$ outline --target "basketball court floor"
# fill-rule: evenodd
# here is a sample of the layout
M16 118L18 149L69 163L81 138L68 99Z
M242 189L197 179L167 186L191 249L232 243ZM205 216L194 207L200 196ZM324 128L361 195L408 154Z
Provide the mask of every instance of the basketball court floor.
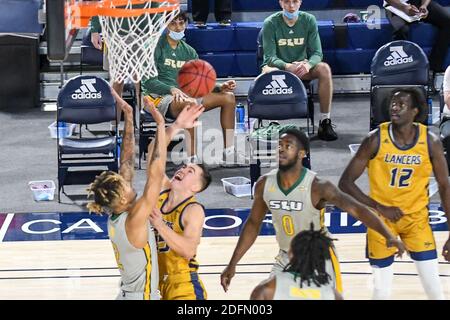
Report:
M119 275L109 240L69 240L63 241L3 242L0 247L0 299L56 299L69 300L114 299L118 292ZM277 246L274 236L260 236L254 245L238 265L236 274L227 293L223 291L220 285L220 274L226 265L237 241L236 237L203 238L199 248L198 257L201 266L199 272L207 290L209 299L226 300L248 299L252 290L259 282L268 277L273 259L277 252ZM371 285L370 268L364 256L364 234L359 234L334 235L338 240L336 245L339 256L343 282L345 299L371 299ZM406 255L402 260L397 259L394 269L395 274L392 295L392 299L426 299L413 263ZM441 279L446 297L450 295L450 266L441 261L439 267ZM446 232L435 233L438 245L440 249L446 239Z

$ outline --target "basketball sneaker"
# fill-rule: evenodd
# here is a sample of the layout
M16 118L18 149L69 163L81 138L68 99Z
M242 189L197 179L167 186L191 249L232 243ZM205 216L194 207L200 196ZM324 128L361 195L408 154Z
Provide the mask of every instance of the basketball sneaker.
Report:
M319 139L327 141L333 141L338 139L338 137L335 131L334 130L335 125L331 123L331 119L325 119L321 121L319 121L318 135Z
M206 28L207 24L206 26L206 22L200 21L194 21L194 25L198 28Z
M224 19L220 21L219 24L221 26L225 26L223 27L227 26L231 26L231 20L229 19Z

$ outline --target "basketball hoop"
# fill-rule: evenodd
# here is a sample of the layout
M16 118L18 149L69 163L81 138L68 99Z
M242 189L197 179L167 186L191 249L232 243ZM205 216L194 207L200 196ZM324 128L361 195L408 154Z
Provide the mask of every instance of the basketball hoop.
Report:
M154 51L157 43L162 33L167 26L179 12L179 0L123 0L81 1L73 0L72 4L68 7L71 23L78 28L87 27L91 17L98 15L102 29L102 34L106 47L110 68L110 75L115 82L123 82L129 78L136 83L143 78L154 77L158 75L154 61Z

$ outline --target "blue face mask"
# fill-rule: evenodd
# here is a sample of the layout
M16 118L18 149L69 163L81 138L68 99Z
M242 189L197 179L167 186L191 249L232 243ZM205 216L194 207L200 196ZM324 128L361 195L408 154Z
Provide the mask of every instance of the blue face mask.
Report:
M174 40L177 41L181 40L185 35L184 30L180 32L174 32L176 31L169 30L169 37Z
M292 20L296 19L297 18L299 14L299 10L297 10L293 13L291 13L285 10L283 10L283 14L287 19Z

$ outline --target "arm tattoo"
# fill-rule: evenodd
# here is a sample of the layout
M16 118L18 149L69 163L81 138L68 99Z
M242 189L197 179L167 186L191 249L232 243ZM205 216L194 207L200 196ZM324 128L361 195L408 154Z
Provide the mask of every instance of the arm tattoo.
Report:
M125 125L121 148L120 170L120 174L128 181L130 182L134 174L134 157L135 141L133 123L133 117L128 117L125 113Z

